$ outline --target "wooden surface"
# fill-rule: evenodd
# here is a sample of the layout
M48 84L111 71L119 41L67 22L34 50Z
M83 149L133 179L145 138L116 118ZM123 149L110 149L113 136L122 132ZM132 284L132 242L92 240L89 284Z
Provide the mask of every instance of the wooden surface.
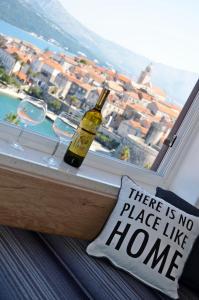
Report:
M71 187L26 175L7 170L0 169L0 224L21 228L30 229L36 231L64 235L89 240L93 239L99 232L102 228L108 216L116 203L116 199Z

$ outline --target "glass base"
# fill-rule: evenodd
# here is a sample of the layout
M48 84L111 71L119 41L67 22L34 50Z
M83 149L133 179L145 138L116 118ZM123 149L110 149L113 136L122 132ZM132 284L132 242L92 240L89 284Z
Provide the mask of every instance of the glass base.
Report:
M10 144L11 147L19 151L24 151L24 149L20 144L16 143L14 143Z
M44 157L43 159L48 165L49 166L55 167L59 167L60 163L57 159L51 156L47 156L49 157Z

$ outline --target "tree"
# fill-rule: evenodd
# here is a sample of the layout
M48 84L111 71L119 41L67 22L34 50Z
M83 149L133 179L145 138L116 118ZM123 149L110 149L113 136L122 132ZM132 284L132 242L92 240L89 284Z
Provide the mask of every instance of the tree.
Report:
M17 53L13 53L12 55L15 59L17 61L21 61L21 60L18 54Z
M11 112L11 113L6 114L5 118L3 119L6 121L15 125L18 125L19 124L19 120L17 116L17 114Z
M35 97L38 98L40 98L42 95L42 91L40 87L36 86L31 86L33 87L30 87L28 91L29 93L30 94Z
M27 72L27 74L29 77L33 77L34 78L39 75L39 72L33 72L32 68L30 67Z
M50 92L51 90L51 94L56 94L58 90L59 89L55 86L53 86L52 88L51 86Z
M149 169L151 169L152 164L150 163L145 163L144 168Z
M0 80L6 83L7 84L17 86L15 87L20 88L20 84L19 83L16 79L15 77L8 75L2 67L0 67Z
M73 96L70 96L70 106L72 104L76 105L79 101L79 100L75 95L71 95Z
M21 85L20 84L17 80L16 78L11 76L11 84L15 86L19 89Z
M79 62L86 65L87 63L85 59L80 59L80 61Z
M20 61L20 67L18 72L16 73L19 74L20 73L23 67L26 63L22 61L21 63Z
M130 148L128 146L124 146L121 151L120 155L120 159L123 160L128 161L130 158Z
M5 72L5 68L4 70L3 66L0 66L0 79L1 77Z
M58 111L60 110L62 105L60 101L57 99L55 100L51 103L51 105L53 109L53 110Z

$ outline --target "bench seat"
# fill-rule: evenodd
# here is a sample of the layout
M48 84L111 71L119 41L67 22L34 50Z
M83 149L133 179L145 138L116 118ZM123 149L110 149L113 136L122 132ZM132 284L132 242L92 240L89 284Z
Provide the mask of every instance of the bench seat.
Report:
M169 298L142 283L136 279L122 271L117 269L104 259L97 259L88 256L85 251L88 242L66 237L54 235L44 234L12 228L4 226L0 226L0 300L21 300L25 299L32 300L61 300L91 299L100 300L121 300L126 299L137 300L168 300ZM199 297L184 287L180 287L180 300L198 300Z

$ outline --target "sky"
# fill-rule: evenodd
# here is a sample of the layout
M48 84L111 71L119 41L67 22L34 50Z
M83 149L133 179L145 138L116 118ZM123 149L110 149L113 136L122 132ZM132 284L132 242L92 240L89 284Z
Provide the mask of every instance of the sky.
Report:
M83 24L103 37L115 42L137 53L145 56L157 62L159 62L182 69L192 71L199 73L199 0L60 0L70 14L71 14Z

